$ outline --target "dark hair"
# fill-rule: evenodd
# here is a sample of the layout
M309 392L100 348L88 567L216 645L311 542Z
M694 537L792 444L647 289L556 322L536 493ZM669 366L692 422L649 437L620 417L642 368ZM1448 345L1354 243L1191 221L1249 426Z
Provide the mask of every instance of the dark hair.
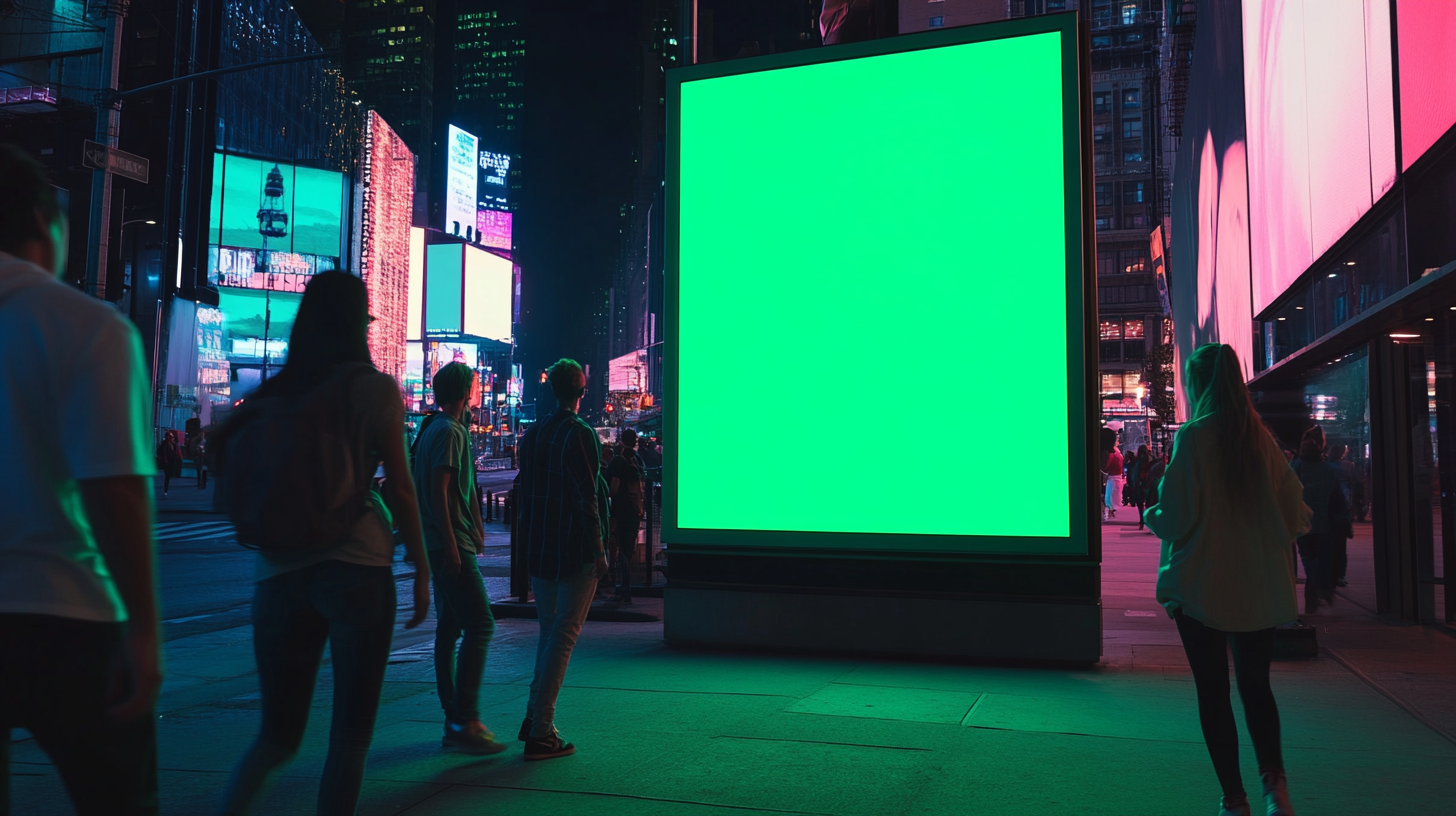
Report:
M1316 425L1306 430L1302 437L1299 449L1299 457L1305 461L1315 462L1324 460L1325 438L1322 428Z
M362 280L343 271L327 271L316 274L307 285L290 334L288 356L282 371L269 382L286 393L299 393L317 384L336 365L351 362L372 363L368 345L368 292Z
M562 358L550 367L547 374L554 396L562 403L576 402L584 393L586 384L586 378L583 368L574 360L567 358Z
M1253 405L1243 380L1238 358L1232 347L1224 344L1205 344L1196 349L1186 364L1185 379L1193 419L1204 421L1219 432L1212 477L1231 487L1236 493L1243 494L1260 483L1258 478L1263 465L1262 452L1267 440L1273 441Z
M35 241L50 242L49 227L61 219L62 215L55 190L49 182L45 169L32 155L14 144L0 143L0 217L0 251L15 253L28 243Z
M624 449L636 449L638 441L638 435L636 431L631 429L626 429L621 433L620 441Z
M455 403L467 397L476 373L466 364L459 362L452 362L440 368L433 377L432 382L436 405L441 406Z

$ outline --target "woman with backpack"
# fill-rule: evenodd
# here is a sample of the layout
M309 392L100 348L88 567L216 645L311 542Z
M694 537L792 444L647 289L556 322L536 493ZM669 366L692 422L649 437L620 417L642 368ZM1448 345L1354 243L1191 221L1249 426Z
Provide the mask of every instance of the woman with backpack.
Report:
M1250 805L1240 776L1238 735L1230 700L1228 649L1231 644L1240 696L1259 767L1267 816L1294 816L1285 781L1278 711L1269 680L1276 627L1298 617L1289 541L1310 529L1310 510L1304 505L1302 486L1254 408L1243 381L1241 367L1231 346L1209 343L1198 348L1187 361L1185 382L1193 418L1181 428L1160 486L1158 503L1146 512L1145 523L1163 542L1156 597L1176 623L1195 682L1202 732L1223 792L1221 816L1250 816Z
M396 382L372 367L366 339L370 320L365 283L342 271L320 272L308 283L290 336L288 360L280 372L253 392L213 439L227 504L241 542L259 548L252 616L262 702L262 730L235 767L221 807L225 814L247 813L272 773L295 756L304 735L325 642L330 647L334 691L329 750L318 792L319 814L354 814L391 647L396 606L391 525L395 520L415 565L410 629L425 620L430 602L430 584L418 510L404 445L404 407ZM393 520L371 478L382 461L389 503L399 517Z

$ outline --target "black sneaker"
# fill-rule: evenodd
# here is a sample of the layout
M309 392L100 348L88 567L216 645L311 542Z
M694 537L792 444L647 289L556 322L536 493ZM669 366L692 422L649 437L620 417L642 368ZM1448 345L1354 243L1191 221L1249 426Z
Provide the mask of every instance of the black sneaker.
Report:
M477 720L463 725L446 722L441 746L446 749L474 755L488 755L502 752L507 749L505 745L494 740L494 734Z
M543 738L531 738L526 741L525 752L525 760L530 761L550 759L574 754L575 746L567 741L557 732L553 728L553 734Z
M518 741L527 742L530 738L530 733L533 723L533 719L530 717L525 717L518 733Z

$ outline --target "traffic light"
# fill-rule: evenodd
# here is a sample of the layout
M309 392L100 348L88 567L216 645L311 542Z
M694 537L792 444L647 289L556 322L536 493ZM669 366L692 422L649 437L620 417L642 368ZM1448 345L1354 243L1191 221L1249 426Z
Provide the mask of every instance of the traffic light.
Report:
M545 384L548 380L548 372L545 370L543 370L540 375L540 383Z
M605 407L605 411L610 414L614 411L614 406L609 403Z

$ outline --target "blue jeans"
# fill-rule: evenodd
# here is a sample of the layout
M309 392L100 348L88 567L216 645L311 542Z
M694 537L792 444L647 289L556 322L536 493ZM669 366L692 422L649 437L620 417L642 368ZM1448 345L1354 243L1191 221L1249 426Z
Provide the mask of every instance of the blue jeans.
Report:
M540 627L534 674L528 701L527 715L532 721L531 738L543 738L552 734L557 700L573 650L595 593L597 581L592 564L585 564L576 575L561 581L531 578Z
M235 768L224 799L223 813L245 813L261 791L269 775L296 755L305 731L325 641L330 647L334 685L330 745L318 792L318 814L350 814L355 812L391 647L396 610L395 584L390 568L365 566L329 560L258 582L253 602L254 647L262 698L262 731Z
M461 725L479 719L478 699L486 662L488 645L493 635L494 621L478 563L472 553L460 552L461 567L458 576L445 579L442 567L445 562L444 550L429 550L428 554L434 591L437 622L434 650L438 697L449 721ZM456 645L457 639L459 643L457 663Z

